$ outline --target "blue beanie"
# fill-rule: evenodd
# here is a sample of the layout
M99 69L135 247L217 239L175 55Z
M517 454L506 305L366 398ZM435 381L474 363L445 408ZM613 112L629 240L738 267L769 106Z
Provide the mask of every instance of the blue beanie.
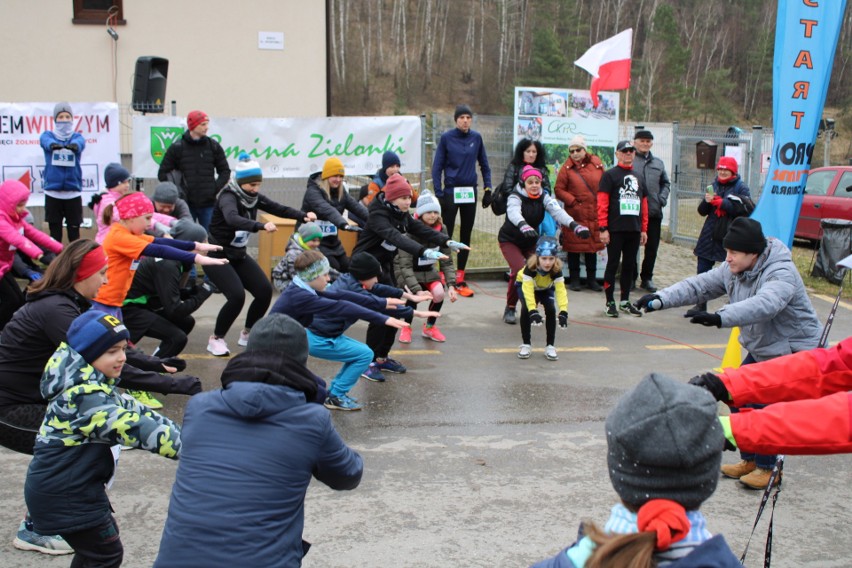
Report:
M401 162L399 156L395 153L391 151L385 151L382 157L382 171L385 171L389 167L394 165L401 166Z
M546 236L541 236L536 245L536 256L556 256L558 249L558 242L554 237Z
M91 364L115 344L123 340L129 341L130 335L125 325L116 317L97 310L89 310L76 318L71 324L67 332L67 342L69 346L80 354L86 362Z
M119 163L109 163L104 170L104 176L105 186L107 189L111 189L117 186L121 183L131 178L130 172Z

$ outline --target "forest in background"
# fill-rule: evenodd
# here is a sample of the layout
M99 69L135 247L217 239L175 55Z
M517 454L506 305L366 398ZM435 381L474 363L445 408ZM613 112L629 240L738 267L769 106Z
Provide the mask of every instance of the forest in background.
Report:
M478 114L511 114L514 85L589 88L590 75L573 64L590 46L632 26L634 34L628 120L653 122L678 120L690 124L771 124L772 100L772 70L777 0L331 0L331 50L332 112L337 115L417 114L451 110L459 102L468 102ZM852 10L846 9L826 105L832 109L846 157L852 156L852 84L849 65L852 54Z

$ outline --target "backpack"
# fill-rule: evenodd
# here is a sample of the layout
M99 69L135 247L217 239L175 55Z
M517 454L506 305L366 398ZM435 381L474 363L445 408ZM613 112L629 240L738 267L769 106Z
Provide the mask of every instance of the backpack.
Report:
M498 216L506 214L508 197L511 193L512 189L511 187L507 187L505 183L501 182L492 192L492 200L490 206L493 213Z

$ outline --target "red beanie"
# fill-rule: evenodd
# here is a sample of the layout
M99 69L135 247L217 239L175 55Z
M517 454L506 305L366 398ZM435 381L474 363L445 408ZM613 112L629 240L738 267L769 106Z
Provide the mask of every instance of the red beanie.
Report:
M205 121L208 121L209 119L208 115L202 111L194 110L189 113L187 117L187 125L189 130L194 130L197 126Z
M736 159L730 156L724 156L719 159L716 169L726 169L730 171L735 175L739 174L738 173L738 165Z
M384 187L385 199L388 202L392 202L401 197L412 196L412 190L410 184L401 174L397 173L389 177Z

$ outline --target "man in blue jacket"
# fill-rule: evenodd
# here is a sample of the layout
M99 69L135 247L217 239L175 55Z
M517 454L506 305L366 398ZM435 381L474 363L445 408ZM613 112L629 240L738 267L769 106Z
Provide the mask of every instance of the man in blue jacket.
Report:
M333 425L328 411L321 406L320 381L307 367L308 341L304 328L285 314L272 314L258 321L251 330L246 351L231 359L221 377L223 388L196 396L187 405L182 432L182 452L171 496L168 514L155 564L157 568L197 566L245 566L288 567L299 566L310 545L302 540L305 495L312 477L336 490L352 490L359 485L364 467L360 456L343 442Z
M432 172L433 184L436 196L441 201L442 217L448 235L452 240L457 212L460 214L460 231L459 242L470 243L475 219L478 182L475 165L479 164L486 195L491 194L491 172L482 136L471 129L472 112L468 104L457 105L454 115L456 128L443 133L435 150ZM470 297L475 295L465 282L465 271L469 250L462 249L458 253L455 289L461 296Z

